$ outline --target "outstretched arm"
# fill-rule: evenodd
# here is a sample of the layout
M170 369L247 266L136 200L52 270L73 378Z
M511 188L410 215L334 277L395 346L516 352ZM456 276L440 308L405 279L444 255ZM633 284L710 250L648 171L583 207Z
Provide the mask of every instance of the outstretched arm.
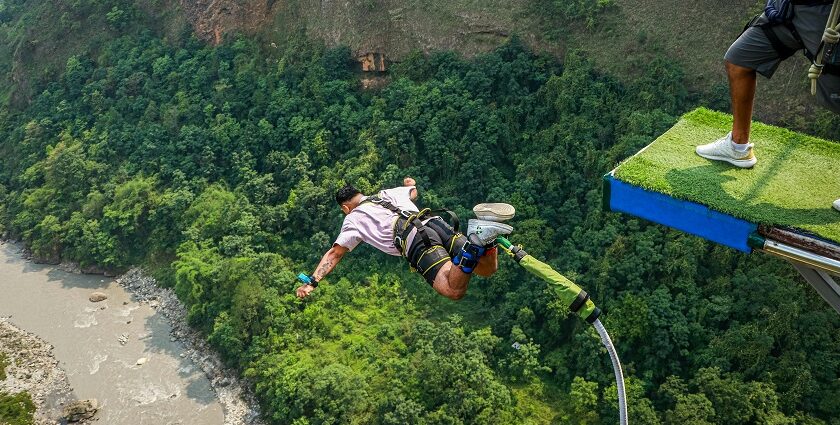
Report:
M320 261L313 275L316 281L320 281L331 272L349 250L346 248L336 244L331 249L326 252ZM313 286L307 285L301 285L296 292L297 296L301 298L305 297L315 289Z
M339 245L335 244L322 258L313 275L317 281L322 280L325 276L331 272L349 250L346 248Z

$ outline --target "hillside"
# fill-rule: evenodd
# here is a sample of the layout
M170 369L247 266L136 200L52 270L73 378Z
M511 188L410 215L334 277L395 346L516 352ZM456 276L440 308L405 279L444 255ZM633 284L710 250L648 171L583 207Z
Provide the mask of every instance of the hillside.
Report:
M553 53L562 60L566 52L579 48L595 60L596 66L627 81L637 77L647 61L658 53L680 64L689 90L702 92L712 107L726 109L728 101L721 57L748 18L760 10L761 1L747 0L688 3L654 0L610 0L597 3L581 0L560 7L552 0L525 1L467 0L424 2L413 0L285 1L263 0L141 0L132 7L95 0L79 0L72 2L48 2L41 0L0 1L0 21L5 22L0 33L0 57L11 58L11 62L0 59L0 69L5 78L0 79L0 100L11 100L19 104L32 96L31 86L47 76L55 76L70 55L96 48L106 40L123 33L150 29L174 41L192 32L201 39L216 44L232 33L246 33L262 38L265 47L282 45L292 35L304 32L311 38L323 40L328 46L348 45L354 53L381 52L391 61L400 61L414 51L456 50L468 57L497 48L515 34L533 49ZM755 116L760 120L785 125L809 127L800 117L815 113L824 121L827 115L816 109L807 91L806 60L798 56L782 66L773 82L760 82ZM123 12L123 18L113 18L114 9Z
M121 35L149 31L174 41L190 35L191 29L182 10L175 0L141 0L129 3L116 1L84 0L64 1L24 0L0 0L0 105L10 103L15 106L22 106L28 103L37 90L64 70L68 58L74 55L97 54L103 45Z
M344 217L334 200L335 190L350 182L367 194L399 185L407 175L417 179L421 207L454 209L465 222L477 202L509 202L517 208L510 239L584 288L598 304L626 368L631 423L655 425L768 424L840 425L840 320L784 261L748 255L602 209L602 175L673 126L679 116L698 105L726 108L725 93L713 78L694 78L719 60L711 45L728 44L729 35L701 40L705 59L679 53L683 24L675 18L656 31L654 10L681 12L663 2L444 2L310 1L149 1L79 0L58 3L20 0L2 3L6 106L0 106L0 236L22 240L37 262L69 261L118 273L138 265L176 293L191 323L230 366L249 379L270 424L477 425L615 424L618 414L612 370L593 329L569 313L554 291L503 257L494 277L472 279L466 297L458 303L442 297L399 259L364 246L352 251L306 299L295 296L298 272L311 273L333 241ZM392 58L381 85L365 87L357 56L370 49ZM810 116L796 125L836 141L839 125ZM747 6L721 8L720 13L749 15Z

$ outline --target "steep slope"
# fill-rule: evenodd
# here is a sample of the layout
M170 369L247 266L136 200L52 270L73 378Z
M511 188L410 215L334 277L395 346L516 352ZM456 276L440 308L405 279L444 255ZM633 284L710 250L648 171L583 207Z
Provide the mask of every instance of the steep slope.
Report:
M725 109L727 100L726 78L722 66L724 52L739 34L748 18L760 12L763 2L755 0L713 1L699 3L644 0L579 1L568 3L609 5L591 18L566 19L569 10L562 10L550 0L527 1L469 0L422 2L415 0L363 0L335 1L307 0L279 2L263 0L236 2L228 0L182 1L183 7L199 36L206 40L218 42L224 33L242 31L259 34L269 41L280 43L288 33L302 31L331 45L346 44L357 53L384 52L389 59L400 60L412 51L456 50L468 57L494 49L515 33L534 49L563 56L566 51L579 48L592 57L599 67L628 81L638 76L654 54L659 53L677 62L685 72L686 85L692 90L706 92L719 103L711 106ZM806 60L798 56L782 65L773 82L761 81L755 115L761 120L785 124L815 110L813 101L807 93Z
M173 0L141 0L129 3L116 0L80 0L69 2L65 1L23 0L6 1L0 0L0 105L12 104L18 106L24 105L31 99L36 87L43 87L46 82L52 80L64 69L69 57L90 52L95 53L108 41L120 36L148 31L173 39L177 39L189 34L190 29L178 4Z
M693 3L652 0L580 0L573 2L511 0L460 0L425 2L414 0L353 0L341 1L307 0L286 1L266 0L141 0L129 6L113 1L46 2L42 0L27 0L20 2L0 2L0 58L0 72L0 101L21 105L32 96L32 87L56 75L69 56L93 49L110 38L148 28L171 39L187 36L190 28L198 38L217 45L228 35L242 32L262 38L267 45L284 43L289 35L303 32L330 45L346 44L357 54L380 52L397 62L413 51L455 50L468 57L496 48L515 34L536 50L549 52L561 57L571 49L585 50L599 67L629 81L639 74L653 55L661 54L677 62L685 72L686 85L692 90L703 92L713 108L727 108L726 82L721 57L748 18L761 10L761 1L745 0ZM798 57L782 66L773 82L761 81L756 109L756 118L774 123L795 125L816 109L806 90L806 59Z

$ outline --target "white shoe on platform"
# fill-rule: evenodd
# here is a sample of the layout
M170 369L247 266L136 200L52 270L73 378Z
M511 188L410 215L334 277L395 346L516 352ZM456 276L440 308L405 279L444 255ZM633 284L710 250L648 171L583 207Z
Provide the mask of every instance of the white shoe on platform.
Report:
M746 150L742 151L735 149L731 136L732 132L714 142L696 147L696 153L701 157L712 160L724 161L741 168L752 168L757 162L752 143L747 144Z

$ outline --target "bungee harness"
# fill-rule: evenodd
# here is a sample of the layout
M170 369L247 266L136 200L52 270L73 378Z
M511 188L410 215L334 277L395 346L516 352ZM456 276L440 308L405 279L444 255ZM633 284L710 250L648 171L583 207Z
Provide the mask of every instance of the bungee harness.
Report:
M397 218L394 224L394 247L405 257L406 244L407 239L413 229L417 230L416 236L422 238L424 244L427 248L431 247L431 242L426 232L426 228L421 221L431 216L431 210L427 208L417 211L408 211L400 209L388 201L376 196L371 196L362 201L359 206L367 204L374 204L382 207L396 214Z
M393 225L394 233L394 246L409 263L412 271L416 271L424 276L441 263L457 256L466 242L466 238L459 233L460 219L453 211L446 209L438 209L434 210L427 208L416 211L406 211L377 196L371 196L362 201L360 205L373 204L384 208L396 214L397 216ZM442 240L446 255L437 249L438 245L434 244L428 232L435 232L439 235L452 234L447 240ZM450 215L453 231L447 230L444 220L435 214L444 212ZM413 230L416 230L415 238L421 238L422 244L414 244L408 247L408 238Z

